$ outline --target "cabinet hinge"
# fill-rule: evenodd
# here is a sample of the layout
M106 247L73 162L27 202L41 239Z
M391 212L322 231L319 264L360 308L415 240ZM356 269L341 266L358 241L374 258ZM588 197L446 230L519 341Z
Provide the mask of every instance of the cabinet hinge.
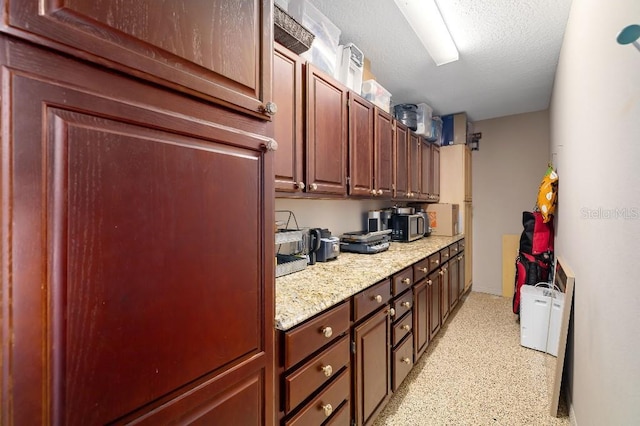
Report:
M355 341L351 341L351 351L354 355L356 352L356 345Z

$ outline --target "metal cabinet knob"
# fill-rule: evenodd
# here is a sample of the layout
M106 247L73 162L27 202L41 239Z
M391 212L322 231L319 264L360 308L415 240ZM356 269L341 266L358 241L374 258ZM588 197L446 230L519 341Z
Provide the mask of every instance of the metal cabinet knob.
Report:
M439 259L437 259L432 262L435 263L437 265L440 263Z
M331 327L330 326L326 326L321 329L321 333L327 338L331 337L333 333L333 331Z
M402 327L402 329L407 331L410 330L411 326L410 328L410 325L406 324L404 325L402 325L401 329Z
M333 412L333 408L331 404L325 404L327 405L322 405L322 408L324 412L325 416L325 417L329 417L332 413Z
M377 191L377 195L381 195L383 194L383 190L379 189Z
M381 303L382 301L382 297L381 295L377 295L373 297L373 301L374 299L377 303Z
M389 315L390 316L392 317L395 316L396 312L394 308L391 308L387 311Z
M271 102L267 102L264 106L263 109L265 113L272 116L276 114L277 112L277 106L275 103Z
M317 190L317 184L315 183L313 183L309 185L309 190L313 191L316 190Z
M407 285L408 285L412 282L411 281L409 278L405 278L402 280L402 284L403 283Z
M462 256L458 256L457 258L459 261L463 259L463 257Z
M373 190L370 190L370 194L374 196L376 196L377 192L375 189L371 189Z
M428 285L432 285L432 280L428 279L427 281Z
M444 267L443 270L445 272L447 272L448 268L447 270L447 267Z
M296 189L303 190L304 190L305 186L304 182L300 181L302 182L299 182L295 183L295 185Z
M411 362L412 361L408 358L403 358L402 361L403 363L410 364Z
M410 302L404 301L406 302L404 302L400 305L408 309L408 308L412 307L411 306Z
M331 365L325 365L327 366L322 366L321 369L326 377L330 377L333 371Z
M428 268L424 267L419 269L421 272L426 274L428 272Z
M442 270L440 270L439 273L439 275L443 276L444 275L444 271Z

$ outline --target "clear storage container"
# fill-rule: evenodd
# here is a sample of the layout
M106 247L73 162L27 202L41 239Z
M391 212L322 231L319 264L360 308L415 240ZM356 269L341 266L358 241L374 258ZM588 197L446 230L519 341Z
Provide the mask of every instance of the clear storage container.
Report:
M416 133L420 135L425 136L428 140L432 135L432 116L433 110L428 104L424 103L418 103L417 106L417 115L416 113L417 124Z
M362 83L361 95L366 99L373 103L377 106L383 110L388 113L390 112L391 94L382 86L378 82L374 80L367 80Z

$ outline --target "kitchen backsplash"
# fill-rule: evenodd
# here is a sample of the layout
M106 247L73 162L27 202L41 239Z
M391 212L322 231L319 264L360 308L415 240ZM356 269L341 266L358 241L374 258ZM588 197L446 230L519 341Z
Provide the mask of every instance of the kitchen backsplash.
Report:
M392 201L374 200L327 200L293 199L276 199L275 204L276 210L290 210L295 214L298 224L301 228L328 228L334 236L339 236L346 232L363 230L366 229L366 215L369 210L374 210L389 207L393 205Z

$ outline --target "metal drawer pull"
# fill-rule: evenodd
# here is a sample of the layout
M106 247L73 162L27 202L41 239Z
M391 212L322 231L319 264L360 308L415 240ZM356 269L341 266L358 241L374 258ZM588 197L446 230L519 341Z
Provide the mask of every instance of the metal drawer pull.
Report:
M432 280L428 279L430 280L427 280L428 285L432 285Z
M410 308L411 306L410 302L404 301L406 302L404 302L400 305L406 308Z
M322 366L321 369L326 377L330 377L333 371L331 365L325 365L327 366Z
M373 297L373 301L374 299L377 303L381 303L382 301L382 297L381 295L377 295Z
M444 271L442 270L440 270L439 273L439 275L443 276L444 275Z
M410 364L411 362L412 361L408 358L403 358L402 361L403 363Z
M433 264L434 262L437 266L439 263L439 259L435 259L437 260L432 261Z
M395 316L396 312L394 308L391 308L387 310L387 312L391 317Z
M463 257L462 256L458 256L457 258L459 261L463 259Z
M421 272L426 274L428 272L428 268L424 267L419 269Z
M407 285L411 283L411 280L408 278L404 278L402 281L402 283L407 284Z
M327 405L322 405L322 408L324 411L325 416L328 417L332 414L333 410L333 408L331 404L325 404Z
M404 326L403 324L401 328L404 330L408 330L406 331L410 330L411 326L410 328L410 325L406 324Z
M329 338L332 336L333 332L332 328L329 326L327 326L321 329L322 334L327 338Z

